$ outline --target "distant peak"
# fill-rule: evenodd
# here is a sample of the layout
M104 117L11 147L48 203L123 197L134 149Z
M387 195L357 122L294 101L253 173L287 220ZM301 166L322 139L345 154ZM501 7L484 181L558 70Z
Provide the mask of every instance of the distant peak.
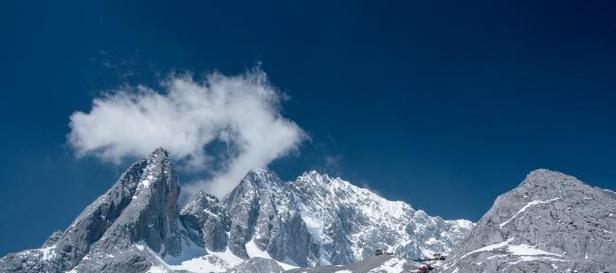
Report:
M280 178L272 171L266 168L256 168L249 170L245 176L240 184L248 183L255 186L263 186L282 183L281 182Z
M273 172L266 168L253 168L248 171L247 175L251 175L264 176L273 174Z
M304 181L309 182L313 184L325 185L330 184L333 182L344 182L344 180L339 177L332 177L327 174L323 173L318 172L320 171L315 170L311 170L305 172L296 179L299 181Z
M146 157L145 158L149 163L150 164L159 164L163 162L170 161L169 154L164 148L160 147L158 148L157 148L150 154Z
M316 170L311 170L306 172L305 172L299 177L303 177L310 178L308 177L316 178L320 178L317 180L329 180L330 178L328 174L323 174L319 172Z
M162 147L157 147L150 155L150 157L159 157L168 158L169 156L168 152Z

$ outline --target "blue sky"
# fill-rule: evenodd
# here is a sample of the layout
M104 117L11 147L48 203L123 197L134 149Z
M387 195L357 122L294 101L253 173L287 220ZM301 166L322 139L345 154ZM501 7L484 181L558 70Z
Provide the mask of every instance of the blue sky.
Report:
M534 168L548 168L574 175L595 186L616 189L616 106L616 20L613 16L614 4L609 1L471 1L305 1L251 2L229 1L77 1L25 3L21 1L5 1L0 4L0 77L2 84L0 107L2 161L0 165L0 256L11 251L39 246L54 229L64 229L81 210L109 187L129 163L113 164L90 157L78 159L67 141L70 115L76 111L90 111L93 99L116 87L142 84L156 88L169 73L190 71L199 76L215 71L234 76L258 66L268 75L270 83L289 97L281 103L282 114L303 129L311 139L303 142L296 153L276 160L269 166L287 180L308 169L319 169L370 188L387 198L403 200L433 215L476 220L489 208L497 195L514 187Z

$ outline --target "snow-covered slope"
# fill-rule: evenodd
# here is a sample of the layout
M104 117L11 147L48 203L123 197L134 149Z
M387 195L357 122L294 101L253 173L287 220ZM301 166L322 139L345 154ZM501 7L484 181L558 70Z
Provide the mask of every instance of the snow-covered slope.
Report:
M241 258L258 257L273 258L281 263L303 267L308 266L352 263L373 255L375 249L384 249L402 257L416 258L436 253L448 253L468 232L474 224L465 220L448 221L438 217L432 217L420 210L416 210L404 202L387 200L365 189L357 187L346 181L313 171L307 172L291 182L283 182L273 173L264 169L252 170L231 193L220 201L212 196L200 193L181 211L181 218L192 239L210 249L219 251L226 247ZM208 246L208 238L218 238L216 242L228 242L224 245Z
M311 171L301 176L291 185L292 193L300 205L300 213L311 234L322 246L321 257L325 260L335 264L358 260L373 255L376 249L385 249L401 257L414 258L430 255L435 252L447 254L467 233L474 226L470 221L462 220L449 221L438 217L431 217L423 211L413 209L409 204L399 201L389 201L373 193L366 189L355 186L350 183L339 178L334 178ZM337 257L336 253L341 253L339 246L348 244L350 252L343 257ZM338 231L331 227L339 227Z

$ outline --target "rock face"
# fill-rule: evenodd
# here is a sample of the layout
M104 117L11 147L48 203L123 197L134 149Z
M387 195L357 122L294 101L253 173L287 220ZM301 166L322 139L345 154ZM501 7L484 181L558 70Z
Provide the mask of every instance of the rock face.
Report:
M498 197L493 206L482 218L470 234L448 258L446 263L439 272L455 273L482 272L540 272L544 273L559 272L616 272L616 193L609 191L590 187L574 177L547 170L537 170L530 173L518 187Z
M387 249L400 257L417 258L437 252L448 253L468 232L474 224L466 220L449 221L436 217L431 217L422 211L414 209L405 203L386 200L365 189L359 188L339 178L332 178L313 171L304 174L291 183L282 182L276 175L264 169L251 171L231 193L220 201L205 194L198 194L181 213L182 221L192 235L202 241L227 242L228 249L237 256L245 258L265 255L282 262L300 267L335 264L347 264L372 256L376 249ZM210 246L209 250L223 250L223 243Z
M226 233L230 227L229 216L217 198L206 193L200 192L194 197L193 201L186 205L181 211L179 216L181 221L186 228L189 238L198 245L206 248L212 251L221 251L225 249L228 239Z
M138 243L146 246L162 257L180 253L180 234L176 219L177 211L176 203L179 192L179 188L173 167L165 151L158 149L146 158L135 163L123 174L114 186L85 209L64 232L53 234L41 249L29 250L8 255L0 259L0 272L63 272L71 270L75 272L145 272L150 266L150 254L134 246Z
M264 258L256 257L255 258L251 258L227 271L229 273L281 273L285 270L273 260Z
M352 185L347 181L314 172L307 172L292 182L283 182L272 172L262 169L251 171L231 193L221 199L199 192L181 211L177 204L180 187L170 159L164 149L158 149L149 156L133 164L110 189L91 204L65 230L53 233L41 248L13 253L0 258L0 273L73 273L196 272L224 272L230 269L234 272L278 272L297 267L352 263L371 256L376 248L385 249L403 257L414 258L436 252L447 253L472 229L473 223L464 220L449 221L433 217L402 202L388 201L367 190Z

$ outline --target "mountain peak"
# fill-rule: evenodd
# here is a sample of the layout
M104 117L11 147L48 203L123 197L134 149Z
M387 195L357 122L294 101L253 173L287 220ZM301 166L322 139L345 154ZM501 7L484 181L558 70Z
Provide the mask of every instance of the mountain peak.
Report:
M531 172L519 186L501 195L490 209L482 218L468 236L451 255L440 273L467 272L503 272L503 265L507 265L505 272L612 272L616 269L614 256L604 254L616 252L614 228L616 224L613 207L616 207L616 200L603 190L591 187L574 177L558 172L545 169L539 169Z
M521 188L534 188L538 187L547 188L558 189L562 187L577 187L587 185L575 177L556 171L551 170L547 169L537 169L530 172L522 182L520 185Z
M148 156L132 164L110 189L85 208L65 231L53 233L42 248L36 251L27 251L6 256L0 263L0 272L62 272L71 270L71 272L112 272L107 267L112 264L120 263L122 268L116 268L114 272L143 272L152 264L148 259L150 254L142 252L141 248L134 248L135 243L150 249L162 258L180 253L180 234L176 219L177 215L177 200L179 188L173 167L166 151L160 148ZM130 264L123 262L130 260Z
M247 174L262 175L272 174L273 172L267 168L265 167L259 167L261 168L256 168L250 169L247 173Z
M542 168L540 168L530 172L527 176L527 180L530 179L552 178L558 178L556 177L567 178L571 178L573 177L560 172Z
M297 178L297 181L304 182L308 182L312 184L320 184L318 185L330 184L331 182L341 180L339 177L333 178L331 177L327 174L323 174L315 170L312 170L305 172Z
M277 185L282 183L282 180L273 172L266 168L256 168L252 169L245 175L240 184L244 183L248 183L254 186L259 187Z
M147 158L158 158L167 159L169 158L169 154L163 147L159 147L155 149Z

